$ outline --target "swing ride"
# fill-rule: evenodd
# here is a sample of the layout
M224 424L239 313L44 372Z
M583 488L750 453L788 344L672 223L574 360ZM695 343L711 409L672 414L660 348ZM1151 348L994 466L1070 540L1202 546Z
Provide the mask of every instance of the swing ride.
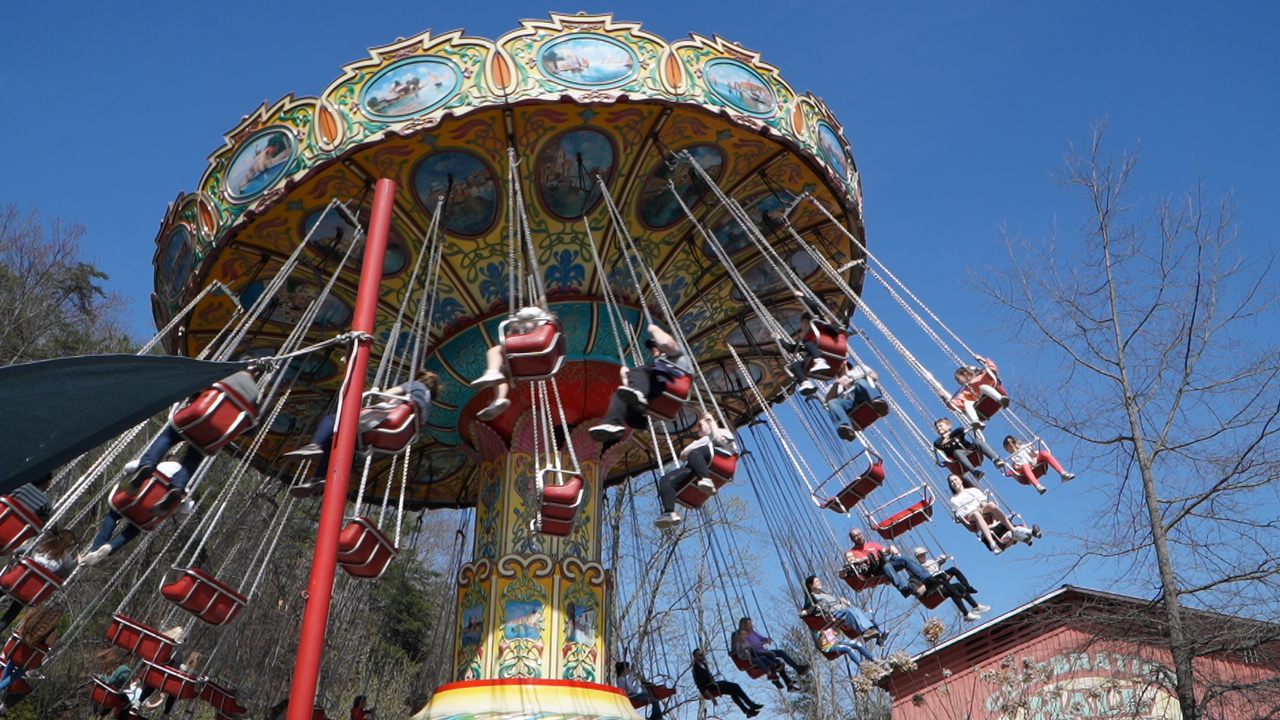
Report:
M249 468L296 488L313 476L325 499L289 719L311 717L319 661L336 565L353 578L376 581L401 552L404 512L426 508L475 508L471 559L458 568L452 675L418 718L488 717L513 713L635 718L634 701L605 684L614 652L652 661L667 642L648 626L620 643L608 621L618 592L639 590L606 564L605 489L641 483L690 461L676 449L697 438L699 420L740 432L736 443L707 445L705 478L693 472L677 489L676 502L697 518L724 513L714 497L732 483L755 492L762 524L790 531L773 535L785 577L836 576L841 549L829 510L892 540L933 536L935 497L949 497L923 430L939 414L1011 423L1026 437L1036 437L981 384L1000 386L993 369L970 374L959 404L862 298L864 282L876 282L956 365L977 356L866 250L860 179L839 124L818 97L796 93L759 55L722 39L697 36L671 43L610 15L551 15L491 41L456 32L421 35L372 50L318 96L265 104L229 132L195 191L173 201L157 238L155 312L159 342L171 354L214 360L260 358L256 398L224 381L174 411L170 425L200 456L184 485L162 470L146 468L140 487L96 488L128 474L111 464L140 428L123 436L80 478L59 478L56 521L80 523L97 511L83 500L105 492L126 531L150 548L157 528L178 525L152 559L165 612L137 584L118 602L107 639L145 662L141 682L183 700L199 698L227 718L244 709L234 684L185 672L173 659L185 617L229 635L258 592L288 515L307 502L285 496L251 536L211 561L204 554L226 523L246 512L234 500L251 482ZM713 529L702 535L703 557L727 577L716 626L747 610L746 593L729 569L742 549ZM27 556L0 577L0 587L24 605L38 605L67 581ZM46 525L11 497L0 498L0 547L11 551ZM846 418L801 394L786 367L798 362L809 376L853 397ZM627 424L609 441L593 439L616 391L627 404ZM440 380L424 411L404 389L431 373ZM858 593L888 582L887 575L840 575ZM120 689L97 681L93 697L106 707L119 706ZM205 483L214 462L235 466L227 481ZM333 415L338 438L305 444ZM732 662L753 678L768 672L735 655ZM627 390L641 372L655 385L648 392ZM485 367L492 346L500 347L501 368ZM933 610L944 598L931 590L920 603ZM832 625L813 616L804 618L817 633ZM859 352L889 376L869 374ZM164 615L167 631L144 623Z

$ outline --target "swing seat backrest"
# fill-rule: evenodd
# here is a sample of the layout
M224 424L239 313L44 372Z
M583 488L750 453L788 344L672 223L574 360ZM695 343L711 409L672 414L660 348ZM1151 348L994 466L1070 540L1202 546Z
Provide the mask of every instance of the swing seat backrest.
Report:
M257 423L259 412L257 407L224 383L218 382L198 395L194 400L172 413L170 422L186 441L206 456L215 454Z
M198 568L189 568L182 571L181 575L175 582L162 586L162 595L171 602L207 624L219 626L232 622L247 603L247 598L228 585L218 580L210 574Z
M839 622L834 619L826 616L818 612L801 615L801 619L810 631L815 632L819 632L829 627L835 626Z
M927 522L932 518L934 497L930 494L926 494L924 498L912 505L875 524L874 528L879 535L887 540L891 540L914 528Z
M837 361L827 360L827 366L822 368L816 368L816 359L810 361L806 367L806 375L812 380L827 382L833 381L846 371L846 364L843 360Z
M882 486L886 477L886 471L882 460L877 460L870 465L868 469L842 490L834 499L839 505L839 509L830 503L827 504L828 509L846 512L868 497L874 491Z
M339 537L338 563L348 574L358 578L375 579L381 576L398 553L394 543L380 530L372 519L365 517L353 517L348 522Z
M176 668L161 664L155 664L144 661L140 675L141 682L146 687L153 688L181 700L193 699L199 695L202 683L199 677Z
M919 599L920 604L926 608L932 610L937 608L944 602L946 598L942 593L935 589L933 592L929 592L923 597Z
M30 558L25 558L0 576L0 588L17 602L28 607L38 606L50 598L63 584L62 578L41 564Z
M120 689L108 685L101 677L94 677L91 697L94 704L101 707L112 709L127 708L131 703L129 699Z
M670 422L676 418L689 398L693 383L693 376L687 374L664 383L663 393L649 401L647 414L664 422Z
M657 701L663 701L675 695L676 691L675 688L664 684L650 683L643 683L646 689Z
M830 361L842 362L848 356L848 335L842 329L824 322L816 321L811 321L803 341L810 342L815 342L822 356Z
M378 425L358 435L358 450L376 455L393 455L402 453L417 440L420 430L417 413L412 402L405 399L389 410L386 416Z
M176 503L167 511L155 517L151 511L153 507L166 497L173 486L171 478L159 470L155 470L145 482L137 494L131 496L123 489L118 489L111 498L110 503L112 508L130 523L145 531L153 529L175 512L180 504Z
M559 319L546 320L529 333L506 335L506 328L513 320L504 321L499 327L500 341L504 348L508 373L513 381L530 381L550 378L558 373L564 362L566 353L566 342Z
M852 427L859 432L863 431L881 418L881 416L869 402L862 402L852 408L848 415L850 419Z
M121 614L114 614L107 632L109 642L144 660L164 665L169 661L176 646L176 642L156 629Z
M44 527L44 521L16 497L7 495L0 497L0 555L8 555L28 540L34 537Z
M739 460L738 455L724 448L714 448L709 468L710 478L719 489L731 481L735 475Z
M222 681L206 678L200 691L199 698L210 705L219 716L232 716L247 712L247 708L237 701L238 691L231 685Z
M744 672L750 677L754 679L760 678L766 676L766 671L753 663L742 659L730 653L730 657L733 661L735 665L739 670Z
M969 451L967 458L971 466L976 469L980 468L985 458L985 456L977 449ZM956 461L952 460L941 464L950 472L957 475L962 475L966 472L962 465Z
M866 576L846 568L841 571L840 575L851 589L858 592L889 582L888 578L881 574L870 576Z
M7 662L11 662L24 668L28 671L36 669L42 665L50 649L47 645L30 643L24 640L19 633L15 632L6 643L1 652Z

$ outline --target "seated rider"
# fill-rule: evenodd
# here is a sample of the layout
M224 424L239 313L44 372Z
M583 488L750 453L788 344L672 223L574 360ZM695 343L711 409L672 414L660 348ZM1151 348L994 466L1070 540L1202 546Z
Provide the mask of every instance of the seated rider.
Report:
M48 491L54 477L52 471L43 476L19 487L12 491L8 496L19 501L42 521L47 521L52 514L53 509L52 504Z
M828 411L836 424L839 437L847 441L852 441L856 439L853 415L857 407L868 402L881 418L889 414L890 408L877 384L879 375L865 364L851 364L845 372L830 385L826 398Z
M860 636L875 639L878 645L883 646L889 634L882 630L871 615L844 598L835 596L825 591L821 579L814 574L805 579L806 604L801 614L805 616L816 615L833 618Z
M788 340L775 333L774 338L786 352L795 353L800 350L799 358L786 366L786 370L798 381L797 391L803 395L812 395L818 388L808 376L808 371L820 372L831 369L830 361L823 354L815 338L809 336L810 321L822 323L827 309L799 289L793 289L792 293L804 307L799 327L792 339Z
M744 617L740 619L738 630L732 636L732 653L736 658L749 662L772 675L776 674L782 680L774 679L774 685L780 688L784 685L789 692L799 690L792 682L784 665L790 665L798 674L806 674L810 669L808 665L798 663L786 652L778 647L770 651L765 645L771 644L773 640L755 632L751 618Z
M876 661L875 657L870 652L862 643L851 639L838 632L834 628L826 627L819 630L811 632L816 646L821 653L839 653L856 662L860 654L865 660L872 662Z
M470 383L471 388L480 389L496 385L495 398L475 416L478 420L487 421L498 417L510 407L509 393L511 380L507 370L505 345L499 343L489 348L486 354L486 370L482 375ZM506 330L507 337L528 334L547 322L554 320L554 316L539 306L527 306L518 310Z
M698 424L699 438L688 443L680 453L680 458L685 464L665 473L660 480L658 490L664 513L654 522L658 527L664 529L677 525L682 519L675 509L677 492L691 477L696 479L696 487L713 496L718 490L710 475L710 466L715 449L721 449L736 455L738 450L733 433L727 429L719 428L713 415L708 412L703 415Z
M912 558L902 555L894 545L886 547L874 542L867 542L862 529L854 527L848 534L854 546L845 555L846 565L861 577L872 577L882 575L891 581L904 597L912 596L923 597L926 591L926 584L932 575Z
M955 560L952 556L944 554L929 559L926 548L918 547L914 551L917 561L931 573L930 589L936 587L941 595L952 599L964 619L971 622L980 619L981 614L990 610L990 606L979 604L971 596L978 591L971 586L962 572L954 564L945 570L941 567L947 560ZM966 609L964 602L968 602L972 609Z
M53 528L48 531L46 538L32 547L29 559L65 581L79 563L74 551L78 542L78 536L71 530ZM0 619L0 632L5 631L25 607L14 598L9 598L9 606L6 613Z
M136 495L172 448L184 439L172 422L167 422L164 428L139 458L126 464L127 479L122 489L130 495ZM182 500L187 483L205 458L199 449L189 443L180 461L180 467L168 475L173 489L151 509L156 516L165 514ZM252 405L256 405L259 399L257 381L262 369L256 365L219 381Z
M1058 460L1045 448L1037 452L1035 446L1022 444L1015 436L1010 435L1005 438L1003 444L1005 450L1010 453L1007 463L1006 473L1023 484L1031 484L1041 495L1048 491L1039 481L1033 467L1040 463L1047 463L1059 474L1062 482L1069 482L1075 478L1074 474L1066 471Z
M661 704L649 689L647 684L631 666L628 661L619 661L615 663L616 686L624 691L631 700L649 705L648 720L660 720L663 715Z
M694 373L693 359L683 352L674 337L656 325L651 324L647 327L651 338L645 343L653 355L653 363L633 369L620 368L622 383L613 395L604 421L589 429L590 436L599 442L613 442L623 439L628 427L639 429L647 427L646 412L650 400L661 396L669 382Z
M985 396L998 402L1002 408L1007 408L1011 402L1000 383L996 364L989 359L975 356L982 366L961 366L954 372L954 378L961 387L951 398L948 403L951 407L965 415L973 429L979 430L985 427L985 422L976 411L975 404Z
M1029 530L1024 526L1015 526L1000 507L995 503L989 500L987 495L960 476L953 474L947 479L953 495L950 501L954 514L960 519L977 527L986 544L996 556L1002 552L1002 545L993 534L992 526L1002 524L1009 529L1014 541L1030 543L1030 537L1041 537L1039 525Z
M323 493L338 416L330 414L321 420L309 443L298 449L284 454L288 458L316 457L311 481L299 484L290 489L290 494L300 498L311 497ZM438 374L423 369L413 380L386 390L384 394L405 397L413 404L419 427L425 427L429 419L433 398L437 396L440 382ZM359 428L362 432L377 426L394 405L386 403L379 403L362 409L360 415Z
M743 712L747 718L754 718L764 706L756 703L750 699L739 684L723 680L716 680L707 665L704 651L700 648L695 648L692 652L693 661L692 668L692 674L693 680L701 696L706 699L713 699L721 695L729 695L733 701Z
M1007 470L1006 464L986 442L981 432L975 431L970 441L965 428L952 429L952 421L946 417L935 420L934 427L939 436L934 441L933 446L942 463L955 462L976 481L984 478L984 473L975 467L969 456L975 448L1002 470Z
M138 525L128 522L118 536L111 538L123 516L110 506L108 511L88 551L78 557L79 563L90 567L94 566L136 538L142 531ZM182 477L182 484L176 491L172 490L162 501L152 508L151 513L157 517L164 514L172 505L168 502L171 497L176 497L179 503L183 497L183 491L179 488L186 487L186 468L171 457L160 463L154 470L172 479ZM186 512L183 508L178 512Z

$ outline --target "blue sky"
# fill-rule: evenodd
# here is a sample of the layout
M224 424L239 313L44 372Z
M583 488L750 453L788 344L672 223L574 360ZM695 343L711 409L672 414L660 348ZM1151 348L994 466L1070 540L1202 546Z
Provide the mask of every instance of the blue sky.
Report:
M548 10L613 12L673 41L691 32L720 35L761 53L798 89L822 96L843 124L864 180L870 248L975 346L1018 367L964 280L1000 252L1000 225L1040 235L1059 222L1069 230L1076 205L1051 179L1070 141L1085 141L1091 122L1107 118L1115 147L1142 146L1141 176L1150 192L1173 192L1200 176L1211 196L1234 193L1247 245L1274 250L1280 225L1280 155L1279 6L1274 3L1098 2L771 2L697 3L658 0L553 8L524 2L450 3L338 3L319 0L310 3L222 2L18 3L7 8L0 32L0 85L7 99L0 125L0 201L37 205L48 214L87 225L86 254L111 276L110 286L132 299L133 328L140 338L151 334L149 303L154 236L169 200L194 187L223 134L265 100L318 93L367 48L434 28L497 37L525 17L544 18ZM1065 579L1041 574L1024 559L975 557L965 566L989 588L982 598L1003 611ZM1082 488L1034 507L1045 530L1081 523L1090 510ZM1093 577L1072 577L1072 581L1107 587ZM976 543L959 549L976 556Z

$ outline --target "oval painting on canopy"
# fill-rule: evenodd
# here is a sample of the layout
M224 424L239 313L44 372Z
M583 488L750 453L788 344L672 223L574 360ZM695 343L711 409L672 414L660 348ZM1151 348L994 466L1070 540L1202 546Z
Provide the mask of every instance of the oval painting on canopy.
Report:
M817 133L819 147L824 157L842 179L847 179L850 174L850 167L844 145L835 131L831 126L824 122L819 124Z
M320 292L320 287L312 282L290 279L280 288L271 306L268 321L285 325L295 325ZM353 310L346 303L330 294L324 299L313 325L323 329L333 329L349 325ZM269 278L262 278L251 283L240 292L241 302L247 307L252 306L260 297Z
M416 484L427 485L446 480L454 475L461 469L468 459L465 453L456 449L441 449L420 456Z
M674 183L676 191L689 209L693 210L706 194L707 189L699 176L687 161L681 160L662 163L650 174L640 193L640 216L643 223L654 230L664 228L686 218L685 213L671 191L668 182ZM724 156L722 151L714 145L695 145L684 148L714 181L718 181L724 169Z
M175 300L186 283L193 266L193 255L191 233L187 227L180 224L169 236L163 252L160 277L162 278L161 289L166 299Z
M794 195L784 190L776 192L767 192L753 200L742 203L744 208L756 227L766 235L773 230L781 227L788 208L794 199ZM751 245L752 241L747 231L730 215L726 215L712 228L712 233L727 253L733 254ZM719 258L708 243L704 242L704 254L713 259Z
M494 174L482 160L471 153L450 150L431 154L420 163L413 177L413 186L416 196L429 213L434 211L439 200L448 192L449 196L443 207L443 225L448 232L465 236L481 236L488 232L498 215L497 185Z
M537 182L544 205L551 212L562 219L574 220L591 211L602 195L594 178L599 174L607 185L611 180L614 167L615 153L610 137L597 130L588 128L567 131L552 140L542 149L537 162Z
M293 134L281 128L271 128L254 135L238 149L229 162L226 177L226 187L229 197L234 201L243 201L259 195L278 181L288 167L296 152L297 147Z
M576 35L557 40L544 46L538 57L539 64L545 74L569 85L588 88L610 86L630 80L638 72L638 65L632 51L622 43L608 36L592 35Z
M716 59L707 63L704 72L704 77L713 93L731 106L749 114L762 117L771 115L776 111L777 103L773 90L760 74L748 66L736 60L724 59Z
M403 119L430 111L438 107L455 94L461 84L461 74L451 62L443 58L424 57L405 60L394 64L380 71L363 89L360 103L365 112L375 118L391 120Z
M303 236L314 249L321 254L321 261L339 262L349 249L356 234L356 227L349 222L344 215L336 210L329 211L322 210L312 213L303 222ZM383 277L390 277L401 273L407 264L408 254L404 243L393 228L388 231L387 245L383 265ZM352 266L359 268L362 256L358 250Z

